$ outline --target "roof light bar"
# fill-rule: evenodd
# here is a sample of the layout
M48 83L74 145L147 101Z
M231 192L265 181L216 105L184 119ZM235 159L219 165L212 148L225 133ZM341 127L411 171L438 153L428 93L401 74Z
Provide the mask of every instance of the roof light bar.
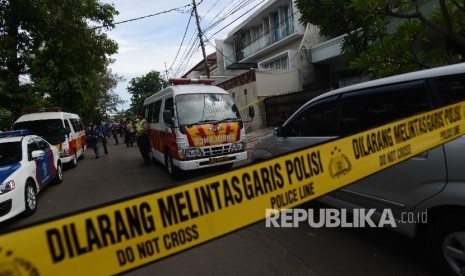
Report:
M209 85L216 81L213 79L199 79L181 78L172 78L168 80L172 85L176 85L191 84L197 83L198 84L202 84Z
M19 130L15 130L11 131L0 132L0 138L12 137L23 136L30 134L30 131L27 129L23 129Z

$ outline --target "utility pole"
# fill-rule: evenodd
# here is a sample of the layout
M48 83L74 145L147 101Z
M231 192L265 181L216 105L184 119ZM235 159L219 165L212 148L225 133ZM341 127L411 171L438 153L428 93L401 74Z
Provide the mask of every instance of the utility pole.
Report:
M193 8L195 13L196 21L198 30L198 34L200 41L201 46L205 64L207 78L210 78L210 72L207 57L205 50L205 47L203 39L202 32L200 27L199 18L197 11L196 3L195 0L192 0L193 4Z

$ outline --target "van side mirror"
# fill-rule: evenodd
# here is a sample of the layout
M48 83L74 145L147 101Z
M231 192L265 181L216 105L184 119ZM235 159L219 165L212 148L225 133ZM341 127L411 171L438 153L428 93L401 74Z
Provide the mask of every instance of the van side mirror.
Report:
M169 124L172 125L174 124L173 119L173 118L172 114L170 110L164 110L163 113L163 118L164 122Z
M64 130L64 132L68 137L71 132L70 128L69 127L65 127Z
M282 126L278 126L280 127L275 128L273 132L276 136L281 137L285 137L289 136L289 131L286 127Z
M250 118L253 118L255 116L254 107L252 106L251 105L248 109L248 113Z

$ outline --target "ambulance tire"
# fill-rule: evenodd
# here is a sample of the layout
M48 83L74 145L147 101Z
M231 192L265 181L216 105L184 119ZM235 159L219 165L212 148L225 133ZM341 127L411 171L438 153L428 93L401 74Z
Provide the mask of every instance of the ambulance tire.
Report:
M35 184L32 180L28 179L26 182L24 194L24 199L25 209L22 215L25 217L29 216L35 213L37 209L37 193L36 189Z
M71 161L70 163L69 161L69 167L71 168L75 168L77 165L78 160L76 152L74 152L73 157Z
M173 164L173 160L171 155L167 149L165 152L165 167L170 177L175 179L180 177L181 173L180 173L181 171Z
M60 184L63 180L63 167L60 161L59 163L58 161L57 166L57 174L55 178L53 179L53 183L56 184Z

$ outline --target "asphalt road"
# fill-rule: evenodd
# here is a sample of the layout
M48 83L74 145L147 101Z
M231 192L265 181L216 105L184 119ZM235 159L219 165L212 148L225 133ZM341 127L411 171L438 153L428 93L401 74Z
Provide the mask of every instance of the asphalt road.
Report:
M423 249L412 240L384 229L311 228L307 225L296 228L267 228L263 221L238 231L162 260L125 273L125 275L378 275L440 275L427 259ZM192 180L219 172L215 171L203 171L195 173L180 181L174 181L157 165L145 168L139 166L142 160L137 148L110 144L109 153L95 160L92 150L87 150L85 158L79 161L77 168L65 170L63 183L56 186L50 186L39 194L38 210L33 216L26 218L19 218L0 224L0 232L3 233L83 210L90 209L123 199L173 186L185 184ZM300 208L321 208L320 204L312 202L306 204Z

